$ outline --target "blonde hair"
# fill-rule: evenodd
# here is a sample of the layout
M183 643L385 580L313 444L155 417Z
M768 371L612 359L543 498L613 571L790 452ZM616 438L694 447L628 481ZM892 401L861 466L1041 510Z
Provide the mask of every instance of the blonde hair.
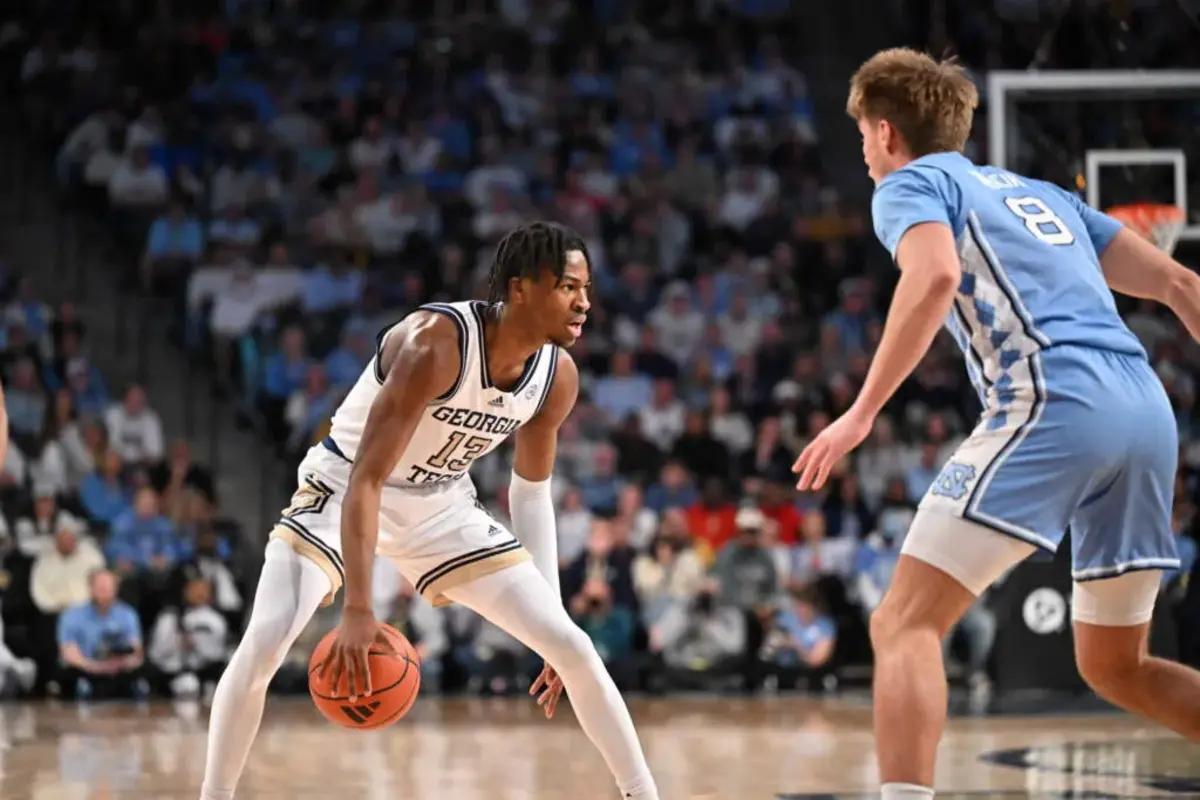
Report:
M878 52L859 67L851 79L846 111L854 119L887 120L902 136L913 156L918 157L934 152L962 150L970 132L974 111L978 105L978 92L963 68L953 59L937 61L925 54L906 48L893 48Z

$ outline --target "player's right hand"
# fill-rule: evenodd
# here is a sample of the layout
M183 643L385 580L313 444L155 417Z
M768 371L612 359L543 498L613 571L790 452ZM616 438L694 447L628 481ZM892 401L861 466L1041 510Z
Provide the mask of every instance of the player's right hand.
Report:
M369 696L373 690L368 659L368 653L373 644L380 646L383 652L395 652L371 610L345 606L337 636L328 654L318 667L318 674L337 690L344 676L347 682L347 697L352 703L360 697Z

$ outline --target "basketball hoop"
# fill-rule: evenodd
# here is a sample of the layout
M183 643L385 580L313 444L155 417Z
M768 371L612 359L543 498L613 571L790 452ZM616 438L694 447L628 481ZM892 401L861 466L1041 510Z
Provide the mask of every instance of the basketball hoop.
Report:
M1117 206L1107 209L1107 213L1147 239L1167 253L1173 252L1185 222L1184 213L1179 207L1170 204L1148 203L1135 203Z

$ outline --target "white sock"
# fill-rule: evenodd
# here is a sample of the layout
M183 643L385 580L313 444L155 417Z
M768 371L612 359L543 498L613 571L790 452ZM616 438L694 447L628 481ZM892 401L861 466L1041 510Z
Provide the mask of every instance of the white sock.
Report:
M658 793L627 708L619 692L587 635L573 622L545 579L532 563L525 562L482 577L445 593L450 599L473 610L512 635L543 657L559 674L570 697L570 703L583 730L602 755L614 777L623 800L658 800Z
M927 800L934 797L934 790L929 787L905 783L884 783L881 788L881 800Z
M330 583L324 572L311 560L298 554L285 542L273 538L267 545L265 559L247 629L218 684L212 701L204 782L201 791L201 800L231 800L261 721L268 685L289 649L330 590Z

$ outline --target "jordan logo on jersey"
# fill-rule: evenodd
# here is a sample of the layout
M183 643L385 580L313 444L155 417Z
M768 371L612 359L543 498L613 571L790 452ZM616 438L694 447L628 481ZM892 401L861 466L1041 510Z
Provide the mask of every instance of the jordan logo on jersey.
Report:
M950 462L943 469L935 481L931 489L932 494L945 496L958 501L967 493L969 485L976 475L976 469L972 465L955 462Z

